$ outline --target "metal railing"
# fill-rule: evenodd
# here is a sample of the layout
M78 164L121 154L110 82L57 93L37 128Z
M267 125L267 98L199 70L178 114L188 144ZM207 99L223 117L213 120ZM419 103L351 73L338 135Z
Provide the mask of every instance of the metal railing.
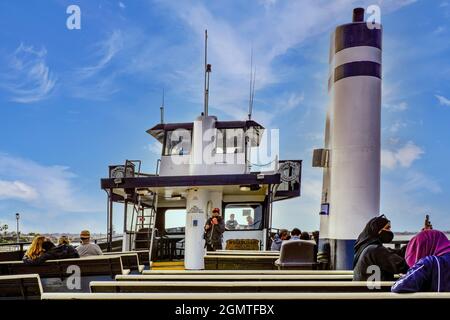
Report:
M29 245L32 243L30 242L11 242L7 243L0 243L0 252L22 251L24 251L24 247L25 245Z

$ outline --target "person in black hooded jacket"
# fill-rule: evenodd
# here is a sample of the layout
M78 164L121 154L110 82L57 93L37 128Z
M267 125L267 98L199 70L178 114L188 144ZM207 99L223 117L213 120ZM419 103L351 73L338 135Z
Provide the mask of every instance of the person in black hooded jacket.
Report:
M353 265L354 270L353 281L366 281L377 270L372 267L378 267L380 272L380 279L374 279L380 281L394 281L394 274L405 273L408 268L404 258L404 250L395 250L384 247L382 243L388 243L392 241L394 236L391 230L390 222L383 214L370 220L359 236L354 247L355 251Z

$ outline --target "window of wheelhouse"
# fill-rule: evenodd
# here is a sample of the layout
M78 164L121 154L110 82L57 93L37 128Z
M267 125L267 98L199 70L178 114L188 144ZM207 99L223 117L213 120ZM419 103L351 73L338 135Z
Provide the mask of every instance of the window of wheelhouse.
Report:
M244 132L243 128L228 128L226 129L217 129L216 149L216 153L223 154L244 153Z
M185 230L186 220L186 209L169 209L165 211L164 218L165 233L168 234L184 234Z
M179 155L189 155L191 151L192 141L192 131L187 129L178 129L174 130L166 131L165 136L165 143L163 153L164 156Z
M225 226L226 230L260 230L262 226L262 220L263 214L262 205L257 203L253 204L226 204L224 212Z

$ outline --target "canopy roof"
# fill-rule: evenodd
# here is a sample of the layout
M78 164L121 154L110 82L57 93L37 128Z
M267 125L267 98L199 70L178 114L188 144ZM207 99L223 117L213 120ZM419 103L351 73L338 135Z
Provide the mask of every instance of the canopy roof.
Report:
M249 136L251 146L259 146L264 129L264 127L258 123L252 120L247 120L245 121L216 121L215 124L217 129L224 129L241 128L247 131L247 135ZM158 124L152 128L147 130L146 132L156 138L159 142L164 143L164 136L166 131L170 131L180 129L189 130L193 130L193 121L188 123L174 123L166 124L162 123Z

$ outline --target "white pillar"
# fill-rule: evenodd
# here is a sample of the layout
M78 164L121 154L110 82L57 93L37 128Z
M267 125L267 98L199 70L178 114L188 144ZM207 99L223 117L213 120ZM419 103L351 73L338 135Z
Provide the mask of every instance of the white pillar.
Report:
M209 193L207 190L199 189L192 189L188 191L186 199L187 211L185 233L185 259L184 261L185 269L192 269L196 270L204 268L205 242L203 238L204 230L204 226L206 222L207 211L207 205L209 198Z

